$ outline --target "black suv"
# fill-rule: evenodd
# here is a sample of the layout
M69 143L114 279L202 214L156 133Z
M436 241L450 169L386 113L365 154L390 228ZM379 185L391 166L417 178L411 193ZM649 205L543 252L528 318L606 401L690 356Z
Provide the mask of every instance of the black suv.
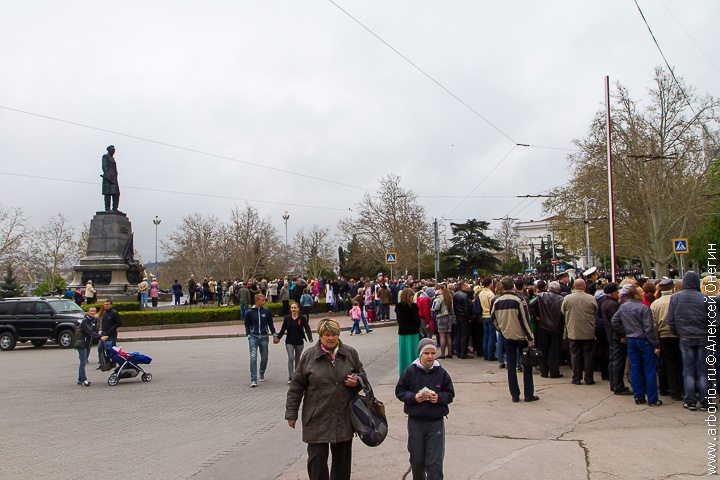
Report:
M27 297L0 300L0 350L4 351L13 350L18 342L30 342L37 347L44 345L48 339L55 341L62 348L69 348L73 347L78 326L84 315L84 311L71 300L59 299L48 299L40 297Z

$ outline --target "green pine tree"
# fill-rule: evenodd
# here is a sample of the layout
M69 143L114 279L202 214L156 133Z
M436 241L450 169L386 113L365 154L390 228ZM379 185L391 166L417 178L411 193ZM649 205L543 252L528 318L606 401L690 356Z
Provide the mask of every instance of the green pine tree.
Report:
M6 271L0 284L0 298L7 298L25 296L23 288L14 274L14 271L11 263L6 264Z
M453 236L450 240L451 247L442 253L443 264L441 268L443 276L463 276L470 277L474 269L489 271L496 271L500 262L494 254L502 249L500 245L495 239L486 236L483 232L489 228L488 222L471 219L463 223L451 223Z

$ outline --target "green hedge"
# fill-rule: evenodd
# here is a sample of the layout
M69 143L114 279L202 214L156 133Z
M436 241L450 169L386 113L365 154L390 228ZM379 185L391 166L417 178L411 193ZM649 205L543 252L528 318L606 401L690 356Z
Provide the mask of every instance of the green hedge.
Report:
M116 311L121 312L141 311L139 302L117 302L113 303L113 307ZM101 303L93 303L95 304L82 305L81 308L86 311L91 307L95 307L98 311L103 304Z
M174 310L133 311L123 313L121 317L122 327L130 327L154 325L162 325L185 324L228 321L239 320L239 307L227 307L223 308L205 308Z
M116 308L117 310L123 312L121 316L123 327L130 327L160 325L170 325L232 321L240 319L240 306L213 308L200 307L196 308L186 308L174 310L164 309L157 310L151 309L139 310L139 304L132 302L120 302L112 305L116 307L120 305L138 306L132 310ZM273 317L282 319L282 303L269 303L264 305L271 310ZM327 310L325 302L321 302L318 308L318 312L326 312Z

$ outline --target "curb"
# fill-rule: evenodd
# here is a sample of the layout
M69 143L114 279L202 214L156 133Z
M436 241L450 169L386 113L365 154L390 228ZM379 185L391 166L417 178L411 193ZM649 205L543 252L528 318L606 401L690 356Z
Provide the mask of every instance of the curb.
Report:
M233 338L246 337L246 334L242 333L222 333L214 334L177 335L145 337L138 337L118 338L118 342L124 343L127 342L167 341L182 340L194 340L220 338ZM372 324L372 329L392 327L397 325L397 321L389 321L380 323ZM341 327L341 331L349 331L351 327Z

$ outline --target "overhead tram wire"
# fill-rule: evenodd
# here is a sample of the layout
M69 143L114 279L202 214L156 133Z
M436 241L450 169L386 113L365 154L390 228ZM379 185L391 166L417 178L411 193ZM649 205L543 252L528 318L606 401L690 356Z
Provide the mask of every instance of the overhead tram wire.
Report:
M123 185L123 188L135 190L163 193L220 199L227 200L235 200L244 201L253 204L272 204L286 206L347 212L347 208L332 207L284 202L274 200L256 199L249 199L238 197L214 194L208 194L193 192L187 192L147 187L143 187ZM51 181L99 186L100 182L87 181L81 180L60 178L16 173L0 171L0 175Z
M517 145L513 145L511 149L507 152L483 178L467 195L463 197L459 203L449 212L447 216L452 216L453 213L478 189L489 177L513 152Z
M371 29L333 0L327 0L333 5L392 51L423 75L440 88L481 119L508 140L513 143L518 143L513 138L488 119L466 102L444 85L433 77L417 64L401 52L391 45Z
M710 65L714 68L716 72L720 74L720 70L695 40L688 30L687 30L676 16L663 0L660 0L660 2L672 17L701 54L703 55Z
M670 65L651 28L637 0L633 0L654 42L670 73L672 78L688 106L692 112L705 133L708 139L714 143L716 149L720 148L713 135L709 131L703 122L699 120L698 115L691 103L685 91L682 87L677 78L673 69Z
M286 174L337 185L349 188L366 191L370 189L321 177L276 167L261 164L201 150L130 134L85 124L47 115L37 113L15 108L4 105L0 105L0 109L23 114L70 125L120 136L188 152L234 162Z
M531 148L537 148L561 150L576 151L575 149L519 143L511 136L486 117L438 80L431 75L416 63L389 43L369 27L333 0L327 0L335 7L365 30L371 35L419 72L437 86L482 120L508 140L516 145Z

